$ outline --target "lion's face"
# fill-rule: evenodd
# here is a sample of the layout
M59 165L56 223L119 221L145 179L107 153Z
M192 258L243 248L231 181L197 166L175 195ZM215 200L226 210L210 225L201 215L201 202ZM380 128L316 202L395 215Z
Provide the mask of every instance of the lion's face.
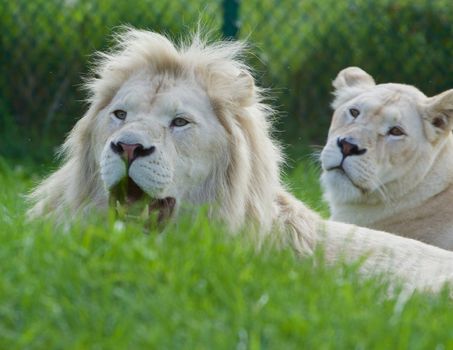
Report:
M377 191L387 184L392 182L408 174L422 176L423 171L429 163L433 153L431 144L424 138L422 119L414 100L396 87L390 86L379 86L372 90L361 94L338 108L334 113L327 142L321 154L323 173L323 182L330 191L340 192L345 201L358 200L367 194Z
M436 157L444 139L448 136L448 118L440 114L430 113L429 99L416 88L400 84L385 84L375 85L371 77L362 71L350 68L349 77L347 70L342 72L333 84L337 84L337 99L334 103L335 109L326 145L321 154L323 172L322 181L328 202L345 203L357 203L383 201L401 196L419 183L427 173Z
M194 79L174 79L163 75L153 77L145 72L140 72L127 80L121 87L110 102L97 116L97 125L93 136L95 144L99 145L97 150L101 177L110 196L116 202L129 206L139 201L145 201L146 210L158 212L158 220L162 221L172 214L176 206L183 202L195 203L210 200L209 196L215 192L210 181L217 172L226 172L223 168L227 163L227 137L211 106L208 96Z

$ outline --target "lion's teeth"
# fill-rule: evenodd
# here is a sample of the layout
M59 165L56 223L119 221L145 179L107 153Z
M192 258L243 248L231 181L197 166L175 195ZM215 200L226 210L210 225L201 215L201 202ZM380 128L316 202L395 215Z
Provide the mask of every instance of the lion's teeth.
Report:
M152 210L157 208L153 208L149 213L149 220L148 220L150 227L150 229L155 230L157 229L157 226L159 214L160 211L158 210Z
M149 204L146 204L140 216L141 219L143 220L147 220L149 217Z
M126 211L125 207L121 205L121 204L117 199L116 204L116 210L117 214L120 219L124 219L126 215Z

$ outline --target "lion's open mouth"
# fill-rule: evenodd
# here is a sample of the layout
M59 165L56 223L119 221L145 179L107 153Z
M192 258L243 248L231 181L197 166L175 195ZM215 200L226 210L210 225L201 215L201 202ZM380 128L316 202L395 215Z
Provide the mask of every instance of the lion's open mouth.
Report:
M150 227L160 227L168 221L171 217L175 207L176 201L174 197L157 198L153 198L149 196L134 182L132 178L126 177L110 190L110 203L115 209L118 216L122 219L138 219L145 220Z

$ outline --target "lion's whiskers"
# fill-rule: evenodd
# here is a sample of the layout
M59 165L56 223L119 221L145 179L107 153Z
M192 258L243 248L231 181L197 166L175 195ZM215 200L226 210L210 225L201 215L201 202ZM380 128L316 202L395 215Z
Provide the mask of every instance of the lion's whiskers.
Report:
M380 196L383 202L386 206L390 205L394 205L395 203L392 196L391 195L386 186L379 178L375 177L370 177L370 180L375 187L377 192Z

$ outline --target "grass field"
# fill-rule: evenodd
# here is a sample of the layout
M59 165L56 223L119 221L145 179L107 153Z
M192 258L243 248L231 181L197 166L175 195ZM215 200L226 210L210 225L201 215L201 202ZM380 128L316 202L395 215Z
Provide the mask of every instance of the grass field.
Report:
M24 218L25 206L22 195L35 179L31 177L32 169L0 161L0 338L0 349L278 349L453 349L453 308L445 293L439 296L417 294L407 300L396 295L392 300L385 297L386 286L375 280L359 280L354 266L323 267L322 256L304 259L296 258L290 250L276 251L268 247L257 253L245 236L231 237L200 215L197 219L183 221L178 227L166 234L144 235L140 226L121 227L112 220L85 223L84 228L74 227L68 232L55 231L49 223L25 223ZM303 160L286 178L298 196L326 214L325 207L321 202L316 170Z

